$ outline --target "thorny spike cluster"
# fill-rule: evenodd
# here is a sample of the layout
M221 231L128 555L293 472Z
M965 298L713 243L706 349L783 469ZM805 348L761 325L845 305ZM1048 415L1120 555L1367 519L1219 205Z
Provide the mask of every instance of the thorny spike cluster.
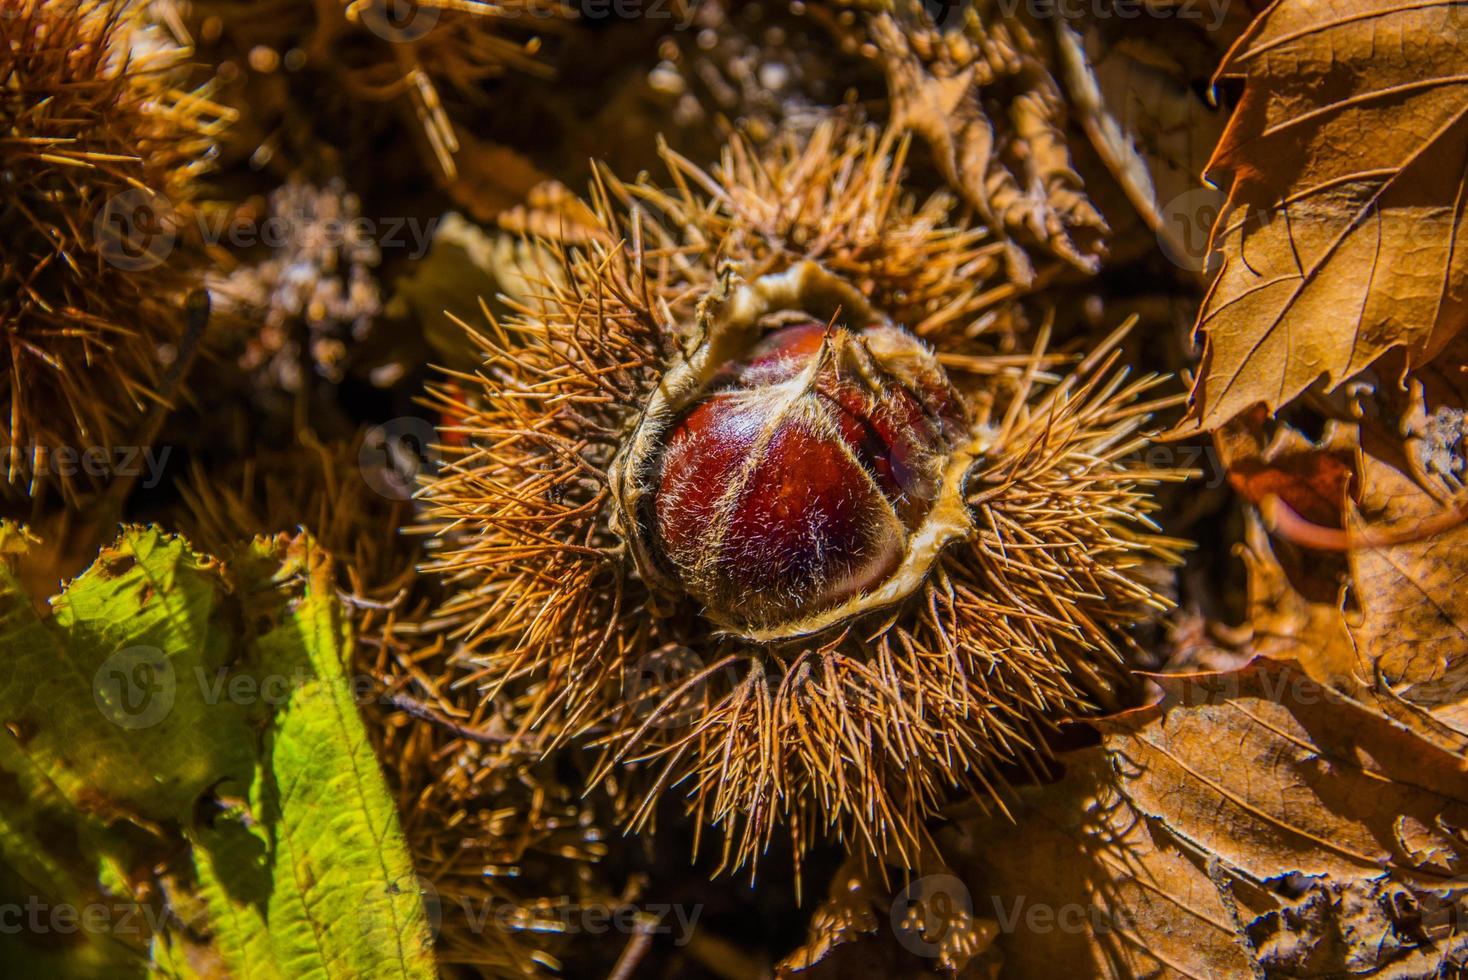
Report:
M389 528L401 523L407 505L377 492L360 476L361 440L323 444L305 432L294 446L244 459L237 467L217 468L212 474L196 460L179 486L181 501L179 527L195 546L211 554L224 556L255 536L291 532L304 526L320 546L336 557L352 599L380 605L407 591L413 576L414 554L399 536L363 530Z
M986 0L938 3L927 0L832 0L835 6L863 10L866 28L887 78L893 126L920 136L944 179L992 230L1006 239L1007 269L1013 278L1028 283L1037 275L1030 251L1036 248L1089 273L1098 272L1110 231L1104 218L1086 195L1084 183L1071 158L1066 135L1068 110L1063 88L1051 73L1058 60L1053 49L1055 25L1029 9Z
M317 109L340 113L339 96L371 104L402 101L419 123L422 145L444 180L455 180L462 133L454 124L445 102L455 96L478 97L480 84L513 70L547 77L550 68L538 58L542 34L559 30L559 24L573 13L555 0L400 0L387 4L365 0L258 0L245 4L221 0L192 0L183 7L187 21L205 45L222 40L225 50L233 49L259 90L247 84L232 95L240 103L271 101L266 88L281 81L275 66L293 52L332 83L333 92L315 92ZM286 122L275 120L276 126L263 134L254 161L262 166L289 135ZM337 56L344 47L354 52L350 61ZM527 27L537 33L522 38Z
M675 192L599 179L591 200L605 235L545 274L543 297L473 335L484 351L484 366L434 396L448 417L446 463L423 493L439 552L430 566L460 590L439 612L459 623L486 689L531 692L530 726L552 740L592 733L606 747L599 775L618 774L632 827L649 825L660 793L684 785L695 820L725 829L724 867L755 860L780 822L789 826L798 854L816 834L840 834L912 866L924 841L923 821L958 789L996 795L998 767L1031 759L1047 720L1087 710L1117 676L1128 623L1165 604L1137 575L1145 561L1175 558L1176 543L1153 533L1147 487L1181 474L1129 468L1158 378L1128 381L1107 345L1061 382L1039 371L1042 359L959 395L934 356L903 324L933 336L960 332L982 306L973 276L995 260L981 234L950 226L946 200L917 205L899 190L900 144L823 126L802 146L786 141L757 162L736 142L712 176L669 154Z
M187 262L165 261L157 249L171 244L177 218L187 206L197 177L208 165L225 113L200 91L186 92L180 86L187 51L143 22L136 6L85 0L21 0L7 4L0 21L0 260L0 408L6 417L0 440L5 456L1 486L42 482L48 453L59 448L109 447L132 436L122 420L137 417L158 395L164 347L177 342L182 331L181 297L192 283ZM65 492L77 491L71 479L62 479Z

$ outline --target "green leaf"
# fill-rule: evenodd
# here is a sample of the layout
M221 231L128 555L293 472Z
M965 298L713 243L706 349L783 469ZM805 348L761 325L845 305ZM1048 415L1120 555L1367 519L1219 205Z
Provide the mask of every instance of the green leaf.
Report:
M126 528L115 545L103 549L94 564L51 601L52 616L41 618L10 567L0 567L0 649L7 650L8 668L0 678L0 710L13 743L75 808L104 820L187 821L200 794L224 779L248 780L253 766L247 715L237 704L214 702L203 679L225 668L231 652L231 636L215 620L225 583L217 563L194 556L181 539L152 529Z
M270 624L252 644L262 671L261 689L282 697L267 728L247 807L225 814L199 835L198 870L223 952L236 973L243 976L435 977L428 924L394 806L359 715L349 672L350 629L334 590L330 558L307 537L259 542L240 563L240 594L250 597L246 620Z
M151 530L129 529L43 613L21 586L14 563L39 542L14 525L0 524L0 646L8 660L0 684L0 905L20 907L24 920L3 935L5 964L39 974L115 977L144 974L152 921L160 921L160 903L141 904L128 874L168 849L160 827L187 821L199 796L228 778L249 779L253 755L250 731L235 706L206 704L193 675L223 661L229 637L209 624L224 582L216 566L189 553L183 542Z
M113 951L117 936L89 933L73 944L89 957L64 967L66 975L126 975L150 956L154 971L163 976L304 977L435 977L432 937L394 805L371 748L350 684L351 627L335 594L330 558L305 536L261 540L225 565L194 554L182 540L152 529L130 528L50 604L54 615L43 617L21 587L12 560L35 542L0 521L0 643L12 667L0 681L0 891L46 894L48 902L77 903L131 888L128 875L156 875L141 892L170 894L170 916L161 936L145 932Z

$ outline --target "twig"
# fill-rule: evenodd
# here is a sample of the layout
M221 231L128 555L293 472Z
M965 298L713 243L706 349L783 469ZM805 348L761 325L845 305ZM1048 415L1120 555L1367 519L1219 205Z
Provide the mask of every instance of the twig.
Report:
M500 734L466 726L448 718L428 704L402 694L384 694L382 702L417 719L446 728L458 736L481 744L498 745L513 741L515 736L511 734Z
M651 946L653 937L648 924L639 917L635 921L635 931L608 976L608 980L630 980L638 965L646 955Z

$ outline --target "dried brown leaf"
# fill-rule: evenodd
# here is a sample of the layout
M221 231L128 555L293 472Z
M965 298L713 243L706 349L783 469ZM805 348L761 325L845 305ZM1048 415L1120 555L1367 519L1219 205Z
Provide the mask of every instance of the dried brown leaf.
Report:
M812 913L807 942L777 964L777 977L805 980L848 980L855 977L889 980L921 980L937 971L962 980L998 977L1000 961L989 953L998 931L992 922L973 916L972 911L950 901L964 886L949 874L931 875L910 883L894 898L868 862L850 858L833 878L826 900ZM924 889L925 882L939 887Z
M1319 3L1277 2L1260 17L1227 56L1218 76L1245 79L1244 95L1208 168L1208 178L1229 192L1212 237L1224 258L1197 325L1206 342L1203 368L1193 394L1189 422L1211 430L1259 402L1274 411L1322 378L1332 389L1393 348L1404 348L1409 368L1435 356L1468 319L1468 72L1468 13L1463 2L1399 5L1380 0L1328 0Z
M1181 28L1161 40L1137 33L1132 26L1112 28L1108 21L1096 21L1075 27L1061 18L1056 22L1057 54L1074 115L1094 147L1168 257L1183 266L1201 272L1205 265L1208 222L1216 211L1216 191L1202 187L1198 177L1223 129L1224 113L1203 103L1185 66L1174 61L1162 41L1185 44L1187 36Z
M1308 598L1296 589L1276 556L1275 548L1258 517L1251 514L1247 524L1246 545L1240 550L1248 571L1249 622L1252 630L1251 648L1256 655L1280 661L1293 660L1315 681L1354 691L1371 684L1372 668L1359 654L1347 626L1340 589L1327 598Z
M1342 527L1342 507L1352 484L1357 438L1355 428L1327 422L1320 439L1313 442L1287 423L1270 424L1262 410L1254 410L1226 423L1212 434L1232 488L1257 507L1270 497L1278 497L1295 512L1320 526Z
M1318 685L1290 666L1262 661L1238 672L1165 677L1161 704L1105 720L1103 745L1069 755L1063 781L1030 790L1012 825L999 816L961 823L944 832L939 844L968 883L975 913L998 921L1006 976L1335 976L1393 969L1396 975L1439 976L1468 956L1460 905L1468 859L1460 834L1468 817L1468 777L1461 757L1441 750L1372 708Z
M1372 397L1362 396L1363 421L1358 427L1327 423L1326 436L1312 444L1280 420L1267 448L1260 449L1268 423L1256 409L1214 432L1236 488L1261 508L1279 537L1270 538L1265 521L1251 515L1243 555L1249 571L1249 625L1255 655L1297 662L1313 679L1347 692L1448 750L1460 753L1468 744L1468 557L1468 501L1462 492L1461 372L1446 362L1411 373L1402 387L1384 383Z
M1348 530L1360 545L1349 554L1353 584L1361 612L1351 631L1357 645L1374 663L1381 680L1396 695L1432 711L1458 717L1456 727L1468 734L1468 709L1461 703L1468 699L1468 525L1459 518L1438 533L1427 533L1455 513L1425 492L1410 476L1373 455L1363 457L1363 491L1361 503L1348 509ZM1373 535L1400 535L1406 539L1374 545Z
M873 18L869 28L887 74L893 126L919 135L930 146L934 163L947 182L996 234L1044 247L1051 254L1085 271L1097 271L1108 225L1084 194L1081 178L1072 165L1064 131L1067 111L1061 89L1049 71L1049 31L1023 15L996 20L990 27L979 17L967 18L962 32L947 33L899 21L886 12ZM1029 259L1015 241L1005 241L1011 278L1028 285L1035 273ZM984 102L983 89L1002 84L1019 90L1004 101L1002 113Z

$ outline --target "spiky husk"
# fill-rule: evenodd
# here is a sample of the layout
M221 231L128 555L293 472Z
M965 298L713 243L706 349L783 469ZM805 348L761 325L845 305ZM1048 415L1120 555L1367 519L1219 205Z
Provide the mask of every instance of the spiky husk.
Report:
M182 88L187 51L144 23L136 5L78 0L25 0L9 5L0 20L0 148L6 179L0 183L0 332L7 338L0 354L0 396L4 410L5 483L36 494L54 482L73 497L87 477L48 464L49 453L61 448L110 450L134 435L145 409L160 397L159 384L183 330L183 296L196 281L197 256L180 239L167 254L118 263L113 243L100 237L109 203L130 192L138 205L178 219L186 213L226 114L200 91Z
M954 199L939 193L919 203L903 190L900 178L910 143L892 132L825 122L806 138L790 133L756 152L744 139L731 139L711 175L665 147L662 152L674 185L667 190L645 182L633 188L606 177L611 198L647 221L623 221L631 246L646 251L650 275L665 293L677 282L701 295L708 293L725 262L736 261L745 280L785 269L799 259L811 260L855 285L870 302L920 338L931 339L974 322L983 311L1016 292L998 281L1004 248L983 229L956 221Z
M864 23L887 78L892 125L920 134L948 185L976 210L981 219L1008 240L1009 272L1017 280L1030 281L1046 253L1088 273L1098 272L1110 227L1088 196L1072 159L1067 131L1069 111L1054 50L1053 26L1048 19L1027 8L1006 8L986 0L929 3L925 0L835 0L834 6L865 10Z
M378 758L383 760L414 861L438 919L437 954L441 963L470 967L480 975L495 977L548 976L582 951L554 932L568 905L592 902L615 905L634 897L616 891L594 867L606 853L605 834L592 807L556 775L555 759L543 759L533 745L516 741L512 708L486 701L471 687L455 686L454 647L443 632L415 620L420 608L400 617L396 610L366 610L359 618L359 666L376 681L376 695L363 709Z
M761 644L717 631L687 602L667 607L636 576L617 527L607 470L666 366L694 343L692 310L720 278L775 274L805 259L838 273L901 322L955 335L982 310L978 290L954 273L993 261L977 233L950 224L945 200L918 206L899 190L901 143L863 131L843 138L827 127L802 146L783 142L758 162L737 142L712 177L669 154L676 191L600 182L592 202L606 233L583 251L563 252L564 272L514 318L471 333L484 351L483 367L433 396L454 424L445 441L461 443L423 494L438 554L430 566L460 591L439 610L471 644L489 692L516 691L531 699L525 725L554 739L589 733L605 746L600 777L620 764L643 777L620 781L631 827L650 826L660 793L680 784L699 825L722 827L724 867L753 862L783 822L800 852L815 835L851 837L862 847L912 865L924 840L923 821L959 790L998 799L999 770L1044 752L1043 728L1102 700L1121 670L1124 627L1163 602L1136 575L1144 561L1172 557L1174 543L1154 534L1146 486L1176 475L1130 467L1149 408L1138 400L1161 379L1125 380L1108 357L1092 358L1064 383L1041 381L1039 354L1020 376L991 378L974 424L985 448L966 486L973 533L944 551L919 590L905 600L808 638Z
M254 118L255 161L262 164L274 154L292 121L280 119L292 101L276 87L284 84L281 62L293 52L313 73L310 79L330 78L332 92L312 91L303 101L327 116L338 116L343 104L399 104L417 120L423 147L442 177L451 180L458 174L455 158L460 149L460 133L445 102L454 96L479 101L481 84L512 70L545 76L550 68L538 58L542 35L559 30L573 12L553 0L396 0L388 5L366 0L259 0L246 4L222 0L188 0L185 8L197 34L211 41L218 36L225 50L219 57L235 59L249 71L244 84L233 92L241 113ZM349 60L339 56L347 46L355 53ZM292 160L291 169L309 164L310 160Z
M407 502L384 496L373 489L361 471L361 438L348 442L322 443L304 432L295 446L250 457L231 467L208 470L196 463L179 486L181 505L177 517L178 527L198 548L218 556L257 536L308 528L319 545L335 556L345 577L343 584L352 597L378 603L403 593L411 586L417 554L412 542L394 531L411 514Z

